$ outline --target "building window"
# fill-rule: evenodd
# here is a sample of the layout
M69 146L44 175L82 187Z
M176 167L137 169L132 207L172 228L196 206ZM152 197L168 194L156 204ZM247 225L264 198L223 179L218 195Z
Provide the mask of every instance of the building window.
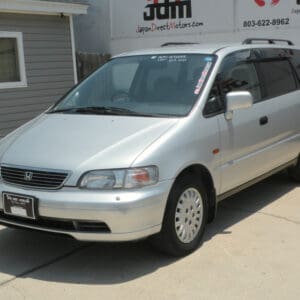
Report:
M24 54L23 43L23 38L22 33L16 32L0 32L0 89L15 88L22 87L26 87L27 85L25 66Z

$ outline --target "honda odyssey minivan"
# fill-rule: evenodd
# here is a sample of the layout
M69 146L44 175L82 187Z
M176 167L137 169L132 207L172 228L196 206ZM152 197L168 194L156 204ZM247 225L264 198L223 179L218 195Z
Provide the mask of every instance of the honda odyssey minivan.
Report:
M268 39L248 39L242 44L200 45L168 43L157 49L132 52L116 56L79 84L47 111L10 134L0 141L0 223L5 225L67 235L82 241L130 241L147 238L158 248L171 255L180 256L189 254L199 246L207 223L214 219L219 201L283 169L287 169L292 179L300 181L300 50L289 41Z

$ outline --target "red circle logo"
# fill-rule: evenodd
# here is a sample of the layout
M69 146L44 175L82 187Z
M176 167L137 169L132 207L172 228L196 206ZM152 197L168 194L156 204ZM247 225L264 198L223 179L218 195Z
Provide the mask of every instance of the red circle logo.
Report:
M254 0L257 5L261 7L263 7L269 4L269 5L274 6L275 6L279 4L280 0L268 0L270 1L262 0Z

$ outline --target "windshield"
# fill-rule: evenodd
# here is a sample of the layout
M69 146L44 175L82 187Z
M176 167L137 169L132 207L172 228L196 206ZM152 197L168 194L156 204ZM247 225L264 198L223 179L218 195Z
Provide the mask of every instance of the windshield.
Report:
M111 60L76 87L53 108L49 113L71 113L104 114L155 116L159 117L168 116L186 116L191 110L198 99L207 76L213 65L215 57L213 55L183 54L176 55L148 55L124 57L118 58Z

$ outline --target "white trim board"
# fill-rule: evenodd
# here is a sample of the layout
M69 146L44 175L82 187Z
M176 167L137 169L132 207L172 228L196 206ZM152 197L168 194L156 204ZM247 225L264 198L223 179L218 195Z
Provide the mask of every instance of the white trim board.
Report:
M17 41L18 53L19 71L20 77L20 81L14 82L6 82L0 83L0 89L18 88L27 87L27 81L25 65L24 47L23 42L23 34L20 32L6 32L0 31L0 38L15 38Z
M74 74L74 83L77 84L78 82L77 68L76 55L76 51L75 38L74 27L73 16L72 14L69 18L71 19L69 20L70 26L70 32L71 36L72 52L73 66Z
M51 2L46 1L28 0L0 0L0 12L15 13L25 13L40 14L44 14L53 15L58 14L75 15L86 14L89 6L87 5L69 3Z

